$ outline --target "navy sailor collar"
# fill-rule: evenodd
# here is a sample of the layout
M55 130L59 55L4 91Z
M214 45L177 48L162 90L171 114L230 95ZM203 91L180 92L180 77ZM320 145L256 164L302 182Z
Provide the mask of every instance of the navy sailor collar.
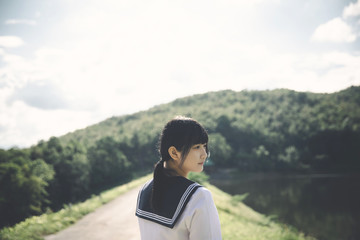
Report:
M180 176L170 177L167 183L167 189L165 192L163 199L163 206L159 211L155 212L150 203L152 192L153 180L148 181L139 192L136 209L136 216L144 219L149 220L167 227L173 228L183 212L185 208L191 197L195 192L201 186L197 183Z

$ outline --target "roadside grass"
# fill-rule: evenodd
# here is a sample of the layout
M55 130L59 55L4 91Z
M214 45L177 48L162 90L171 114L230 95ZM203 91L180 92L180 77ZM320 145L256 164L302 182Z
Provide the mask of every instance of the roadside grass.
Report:
M85 215L93 211L102 205L114 199L120 195L134 188L143 184L151 178L153 174L149 174L145 176L109 190L107 190L98 195L94 196L83 202L71 205L64 205L64 208L57 212L53 213L51 212L29 218L19 223L12 227L2 229L0 232L0 240L40 240L44 239L44 236L52 234L64 229L74 223Z
M206 175L199 175L195 174L192 178L209 189L212 193L216 205L219 213L222 235L223 240L236 240L240 239L245 240L315 240L315 238L309 237L289 226L277 223L271 218L256 212L241 202L245 196L232 196L209 184ZM5 228L0 231L0 240L42 240L44 236L52 234L64 229L74 223L82 217L104 204L112 200L118 196L142 184L152 178L152 173L145 176L128 183L103 192L100 195L94 196L84 202L72 205L67 205L61 210L55 213L47 213L42 215L29 218L11 228Z
M212 193L215 203L217 207L220 219L223 240L237 240L239 239L246 240L315 240L316 239L305 235L294 228L287 225L277 223L270 217L261 214L255 211L240 201L247 196L232 196L209 184L204 184Z

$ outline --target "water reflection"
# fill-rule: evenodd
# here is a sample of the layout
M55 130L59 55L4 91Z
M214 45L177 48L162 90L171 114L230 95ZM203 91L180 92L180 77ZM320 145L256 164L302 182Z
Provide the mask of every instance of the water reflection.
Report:
M286 176L278 174L243 174L235 178L229 179L212 178L211 183L231 194L240 194L249 193L249 196L243 201L248 205L257 211L269 215L275 215L277 220L294 226L298 229L321 240L340 240L338 239L351 240L360 239L360 176L321 175L308 175Z

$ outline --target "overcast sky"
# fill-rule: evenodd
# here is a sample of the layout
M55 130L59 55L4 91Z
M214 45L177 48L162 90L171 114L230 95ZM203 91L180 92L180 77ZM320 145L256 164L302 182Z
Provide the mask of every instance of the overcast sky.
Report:
M59 136L104 120L110 117L133 113L177 98L205 92L232 89L236 91L286 88L298 91L335 92L353 85L360 85L360 0L183 0L179 1L151 0L88 0L84 1L56 0L0 0L0 148L19 147L28 147L52 136Z

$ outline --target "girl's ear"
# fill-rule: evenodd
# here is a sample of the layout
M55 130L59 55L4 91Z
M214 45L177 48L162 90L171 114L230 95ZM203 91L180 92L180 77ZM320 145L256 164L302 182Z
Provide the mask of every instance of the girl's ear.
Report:
M181 153L178 151L177 150L174 146L171 146L168 150L169 155L170 155L173 160L178 161L181 159Z

